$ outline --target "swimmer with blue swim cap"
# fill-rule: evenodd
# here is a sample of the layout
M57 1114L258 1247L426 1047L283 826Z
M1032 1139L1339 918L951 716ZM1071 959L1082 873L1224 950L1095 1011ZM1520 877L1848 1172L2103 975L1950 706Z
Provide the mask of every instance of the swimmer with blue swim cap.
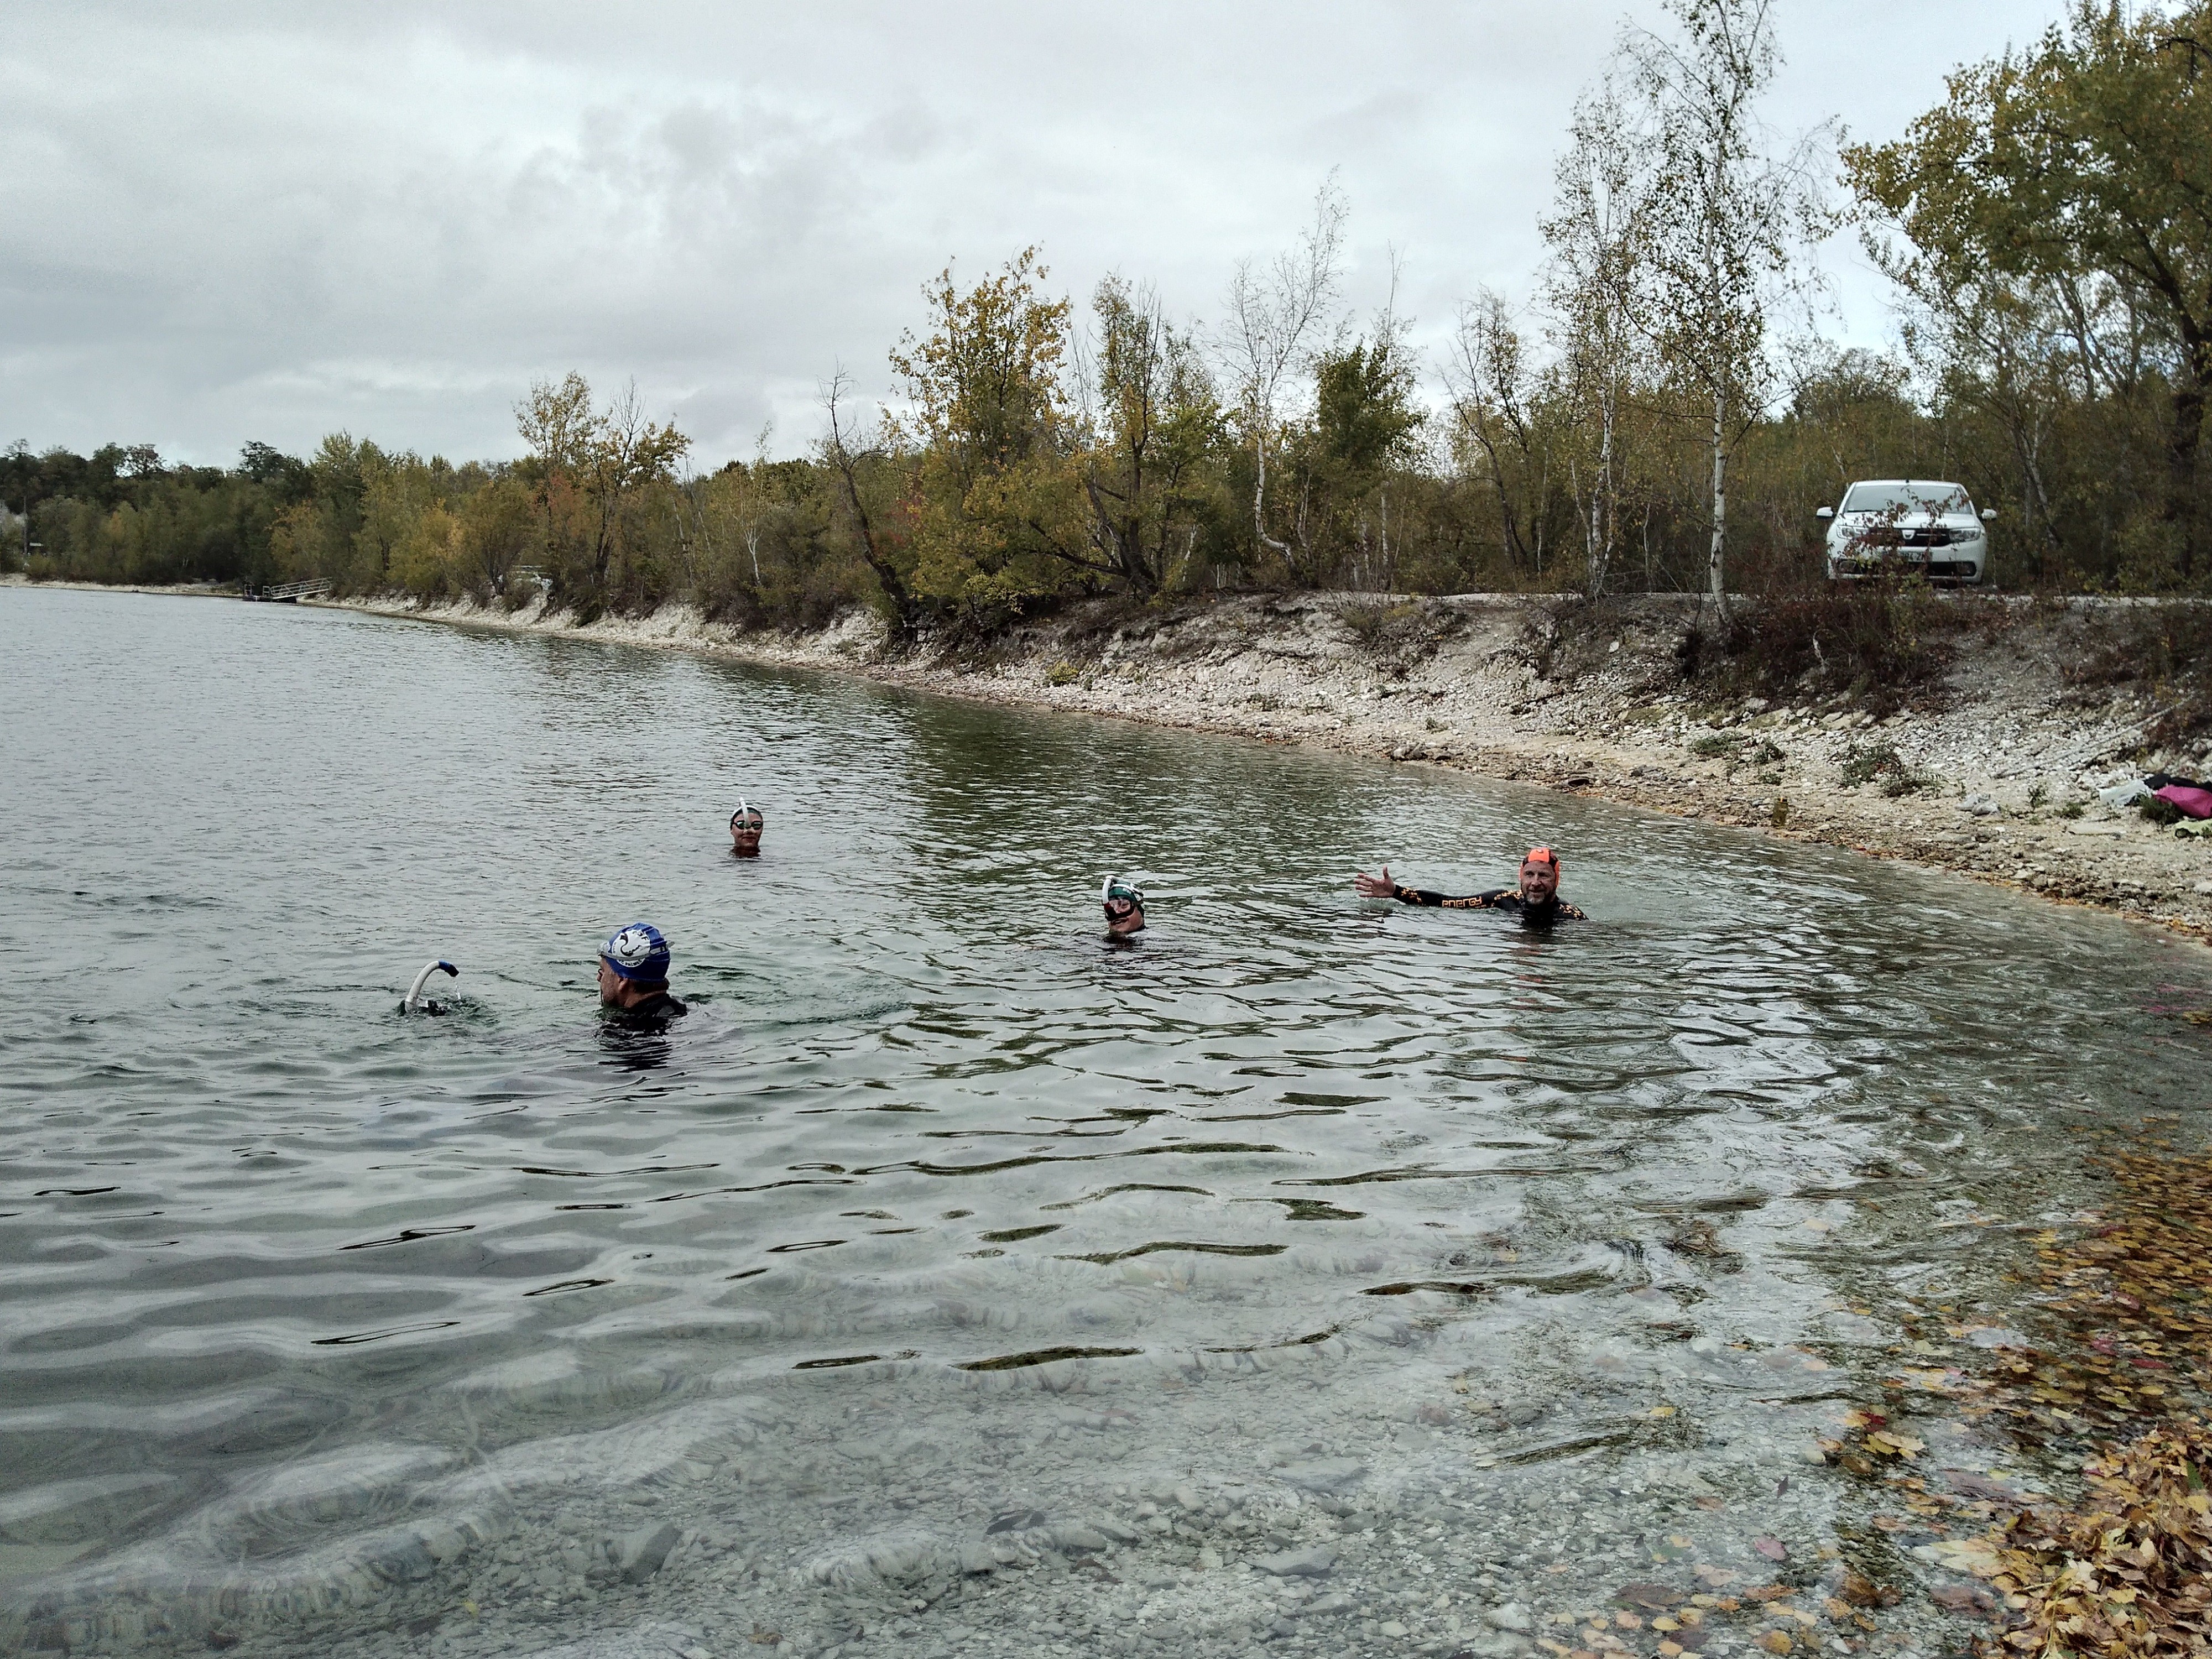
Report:
M658 1024L688 1013L688 1006L669 993L668 976L672 957L668 942L657 928L645 922L633 922L617 931L599 949L598 981L603 1006L630 1022Z

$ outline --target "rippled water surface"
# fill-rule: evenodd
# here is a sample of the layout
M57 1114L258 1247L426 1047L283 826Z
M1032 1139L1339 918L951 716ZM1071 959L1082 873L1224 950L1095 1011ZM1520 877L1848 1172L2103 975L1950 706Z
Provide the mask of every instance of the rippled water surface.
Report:
M542 1522L597 1538L653 1508L721 1534L761 1582L848 1585L885 1552L957 1551L1005 1506L1133 1503L1148 1480L1276 1484L1340 1505L1419 1487L1476 1510L1717 1447L1759 1480L1798 1467L1828 1367L1887 1338L1849 1304L1971 1281L1992 1218L2033 1220L2071 1136L2175 1099L2196 1036L2148 1012L2161 987L2205 980L2193 946L1948 878L1474 780L1082 719L1010 713L669 654L276 607L18 590L1 592L0 842L14 991L0 1048L0 1599L105 1633L376 1616L380 1597L434 1597L457 1554ZM1502 883L1529 840L1555 845L1589 925L1532 933L1500 917L1362 903L1348 890L1355 866L1457 891ZM592 988L594 943L633 917L667 931L692 1014L661 1039L603 1030ZM1133 949L1103 944L1095 893L1109 867L1150 872L1152 927ZM460 964L445 1018L395 1015L412 970L434 955ZM733 861L722 825L741 791L768 813L764 856Z

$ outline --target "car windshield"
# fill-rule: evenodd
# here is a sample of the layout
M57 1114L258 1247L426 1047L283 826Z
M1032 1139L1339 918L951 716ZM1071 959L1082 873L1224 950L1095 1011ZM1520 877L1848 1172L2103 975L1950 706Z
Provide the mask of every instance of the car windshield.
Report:
M1852 486L1841 510L1849 513L1972 513L1972 505L1962 488L1950 483L1863 483Z

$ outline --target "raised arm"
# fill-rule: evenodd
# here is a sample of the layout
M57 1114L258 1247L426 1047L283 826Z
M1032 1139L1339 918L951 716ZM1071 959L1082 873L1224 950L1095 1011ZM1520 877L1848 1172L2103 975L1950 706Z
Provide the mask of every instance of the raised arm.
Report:
M1444 908L1490 908L1498 896L1493 892L1459 896L1407 887L1394 883L1386 864L1377 878L1361 872L1355 873L1355 891L1362 897L1395 899L1402 903Z

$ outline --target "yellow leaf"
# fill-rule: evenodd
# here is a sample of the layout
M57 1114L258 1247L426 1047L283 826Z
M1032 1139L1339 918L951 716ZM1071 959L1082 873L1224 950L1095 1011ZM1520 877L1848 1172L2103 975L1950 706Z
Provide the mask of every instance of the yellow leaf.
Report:
M1759 1639L1758 1645L1767 1652L1778 1655L1790 1655L1794 1650L1795 1644L1790 1635L1778 1629L1769 1632Z
M1669 1405L1662 1405L1652 1408L1647 1413L1648 1416L1656 1419L1666 1418L1675 1414L1675 1407Z

